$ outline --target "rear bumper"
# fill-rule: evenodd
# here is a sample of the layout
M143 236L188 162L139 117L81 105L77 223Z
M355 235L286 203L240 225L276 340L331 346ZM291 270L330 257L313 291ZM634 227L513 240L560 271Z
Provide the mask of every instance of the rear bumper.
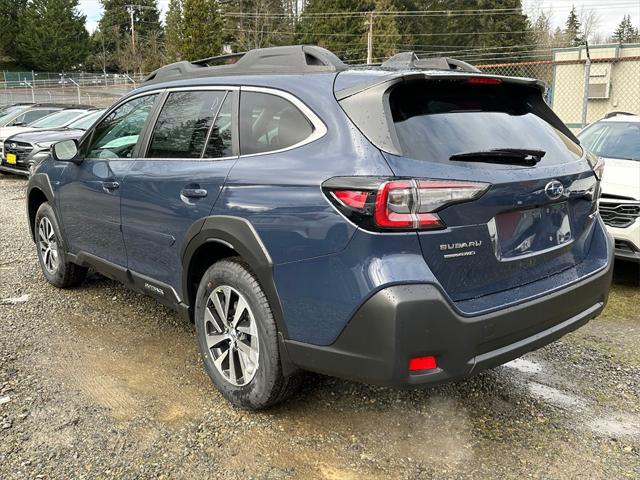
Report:
M301 368L333 376L382 385L404 386L440 383L467 377L480 371L509 361L558 339L599 315L607 302L612 272L611 259L605 268L587 278L565 288L527 302L484 315L464 316L455 310L437 287L431 284L397 285L381 290L364 303L335 342L328 346L319 346L285 339L286 353L290 362ZM409 374L408 367L410 357L433 355L437 357L438 369Z

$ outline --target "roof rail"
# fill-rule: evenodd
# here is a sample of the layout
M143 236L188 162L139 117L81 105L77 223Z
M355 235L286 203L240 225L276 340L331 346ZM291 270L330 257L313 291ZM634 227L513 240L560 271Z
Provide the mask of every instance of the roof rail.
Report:
M393 56L381 64L382 68L398 70L403 69L425 69L448 70L454 70L475 73L481 73L480 70L466 62L448 57L436 57L421 59L413 52L402 52Z
M337 71L346 70L347 66L333 53L323 48L315 46L300 45L296 46L273 47L256 49L243 53L224 55L197 60L193 62L183 61L164 66L153 72L146 78L144 82L161 81L172 79L207 76L266 74L298 74L327 71ZM229 61L230 60L238 60L234 63L211 66L212 63Z
M636 115L633 113L622 111L613 111L606 114L605 113L604 119L606 119L617 116L617 115L634 116Z

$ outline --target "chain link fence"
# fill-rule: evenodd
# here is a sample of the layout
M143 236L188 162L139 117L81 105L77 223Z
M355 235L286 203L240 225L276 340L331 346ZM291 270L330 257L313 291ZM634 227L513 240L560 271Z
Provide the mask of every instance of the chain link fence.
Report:
M640 114L640 44L606 45L592 47L588 55L585 47L561 49L554 50L550 60L527 62L475 65L484 72L494 74L535 78L544 81L547 86L545 98L555 112L572 130L577 131L608 113L619 111Z
M4 105L23 102L73 104L83 104L107 107L120 97L138 86L143 80L146 75L76 73L72 74L41 72L9 72L5 71L0 82L0 105Z

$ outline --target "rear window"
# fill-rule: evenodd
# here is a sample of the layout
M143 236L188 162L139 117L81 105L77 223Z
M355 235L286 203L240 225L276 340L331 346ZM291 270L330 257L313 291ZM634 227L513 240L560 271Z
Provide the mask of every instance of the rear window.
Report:
M579 134L580 142L587 148L597 155L604 157L632 160L640 161L640 122L599 122L589 127Z
M506 148L543 150L547 153L542 161L555 163L574 160L580 157L582 152L579 146L545 120L539 116L531 101L533 95L540 94L529 89L507 85L472 85L449 82L414 82L400 84L390 92L389 105L399 145L404 156L421 160L447 162L452 155Z

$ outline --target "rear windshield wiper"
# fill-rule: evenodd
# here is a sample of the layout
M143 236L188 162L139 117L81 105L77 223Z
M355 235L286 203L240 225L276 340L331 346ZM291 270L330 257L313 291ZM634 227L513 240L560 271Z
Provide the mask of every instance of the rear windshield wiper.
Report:
M480 162L488 163L509 164L531 166L536 165L546 153L544 150L533 149L505 148L499 148L490 150L471 152L458 153L450 156L448 160L455 161Z

